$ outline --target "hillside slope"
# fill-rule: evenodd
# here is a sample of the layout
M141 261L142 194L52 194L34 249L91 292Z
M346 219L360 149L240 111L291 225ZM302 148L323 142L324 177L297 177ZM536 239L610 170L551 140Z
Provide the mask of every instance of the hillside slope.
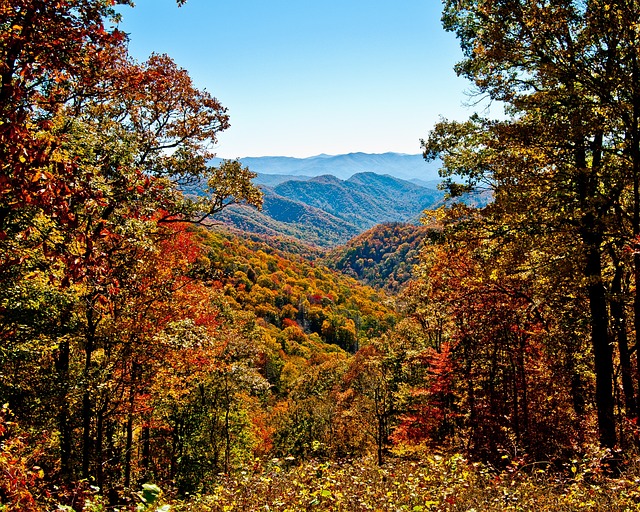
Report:
M438 234L431 228L409 224L395 223L378 225L353 239L346 244L329 252L323 260L327 266L357 279L364 284L396 294L412 276L413 267L418 261L419 252L425 240Z
M263 186L264 204L261 212L245 207L232 207L219 214L218 220L234 228L248 232L265 234L271 236L288 236L304 242L327 248L343 244L355 236L380 223L398 222L417 223L423 210L437 206L442 202L443 192L427 188L391 176L372 173L359 173L344 181L332 175L324 175L305 180L288 180L271 187Z
M396 322L397 318L386 294L360 284L348 276L312 262L300 255L276 248L271 244L224 232L198 230L197 234L208 249L201 271L212 280L212 285L220 289L233 309L253 312L274 339L278 339L284 349L288 343L290 350L311 356L302 346L327 351L320 343L334 345L351 352L356 351L360 343L387 330Z
M321 247L331 247L344 243L361 232L360 228L356 225L322 210L299 201L278 195L272 189L264 187L264 202L262 212L250 207L237 205L227 208L216 216L216 220L228 226L247 233L253 233L275 237L289 237L303 242Z

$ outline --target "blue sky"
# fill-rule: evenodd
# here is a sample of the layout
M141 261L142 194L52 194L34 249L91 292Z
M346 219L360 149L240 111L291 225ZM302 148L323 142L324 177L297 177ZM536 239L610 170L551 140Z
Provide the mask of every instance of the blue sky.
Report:
M461 58L455 36L444 32L440 24L441 3L436 0L191 0L179 9L174 0L136 0L136 8L123 8L122 29L130 34L130 54L142 61L153 52L169 54L180 66L187 69L198 87L208 90L229 109L232 127L220 135L217 154L226 158L273 155L304 157L322 153L335 154L354 152L382 153L389 151L420 154L420 138L425 137L440 115L452 119L465 119L472 112L465 106L469 84L454 74L453 65Z

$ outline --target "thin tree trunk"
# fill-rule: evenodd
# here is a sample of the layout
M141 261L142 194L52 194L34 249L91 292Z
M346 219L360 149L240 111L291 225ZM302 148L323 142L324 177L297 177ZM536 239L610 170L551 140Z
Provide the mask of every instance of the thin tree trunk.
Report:
M521 401L522 417L522 435L525 445L528 444L529 420L528 397L528 392L525 363L526 351L526 336L519 336L519 347L517 359L518 371L520 380L520 384L522 389L521 393L522 397Z
M94 318L93 305L91 302L88 307L87 314L87 328L85 340L85 362L83 372L83 385L84 389L82 401L82 474L83 478L89 478L90 474L91 438L91 423L93 410L92 409L90 374L92 356L95 346L95 337L97 325Z
M624 395L625 411L625 415L630 418L636 417L637 413L630 352L628 344L627 327L622 294L622 279L623 269L621 264L618 264L612 284L611 316L614 323L614 330L616 334L618 342L621 370L622 384Z
M224 470L225 474L229 474L230 462L230 448L231 444L230 423L230 413L231 405L229 385L226 375L225 378L225 445L225 449Z
M142 454L142 459L141 463L143 470L143 479L146 480L150 477L151 456L150 435L150 429L147 423L141 428Z
M516 361L512 357L511 359L512 386L513 400L513 427L515 435L516 441L516 445L517 449L520 449L521 439L520 414L519 408L518 385L518 374Z
M382 466L384 462L383 457L383 450L385 442L385 426L386 420L384 412L385 411L385 407L383 395L384 392L379 389L374 389L374 405L377 428L376 440L377 446L377 461L379 466Z
M636 405L636 414L640 413L640 296L640 76L636 54L634 50L632 57L633 117L630 138L631 142L630 155L632 163L633 187L633 220L632 225L634 256L634 281L635 285L634 304L634 323L636 343L636 387L638 391L638 401Z
M106 405L97 412L96 419L96 441L95 446L96 468L96 481L97 485L100 489L104 489L104 475L103 466L104 462L103 458L104 454L103 446L104 430L104 416Z
M174 423L172 430L172 446L171 450L170 473L170 480L175 480L178 472L178 461L182 456L182 446L181 439L182 421L178 419L177 415L176 415Z
M463 340L465 367L465 374L467 385L467 397L469 413L468 420L469 427L471 431L467 444L467 450L472 449L470 444L475 437L478 424L475 396L474 381L472 373L473 367L473 362L469 347L470 341L467 337Z
M127 418L126 429L125 452L124 484L127 489L131 486L131 468L133 445L133 431L134 411L135 389L137 378L137 364L132 362L131 377L131 382L129 392L129 409Z
M58 380L58 426L60 434L60 474L63 481L68 482L72 478L71 461L72 439L72 432L69 423L68 395L69 381L69 372L70 350L69 342L63 339L59 344L55 362Z

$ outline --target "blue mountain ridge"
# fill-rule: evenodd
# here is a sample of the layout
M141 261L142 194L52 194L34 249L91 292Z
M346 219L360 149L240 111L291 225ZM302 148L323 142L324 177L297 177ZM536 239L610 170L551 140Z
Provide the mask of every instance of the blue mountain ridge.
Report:
M407 154L390 152L379 154L362 153L358 152L340 155L318 155L306 158L300 158L280 156L246 157L238 159L251 170L262 175L286 175L292 178L297 177L304 179L324 175L332 175L345 181L355 174L366 172L388 175L405 180L418 180L422 182L431 182L439 179L438 172L439 162L426 162L420 154ZM218 158L211 161L215 165L222 160Z
M261 212L245 206L235 206L227 208L217 216L218 220L234 228L254 233L262 233L271 236L286 236L322 247L332 247L343 243L377 224L389 222L402 222L417 223L424 210L441 204L445 193L388 175L383 175L372 172L355 173L345 180L330 174L308 177L304 180L288 179L273 182L272 186L260 185L264 193L264 206Z

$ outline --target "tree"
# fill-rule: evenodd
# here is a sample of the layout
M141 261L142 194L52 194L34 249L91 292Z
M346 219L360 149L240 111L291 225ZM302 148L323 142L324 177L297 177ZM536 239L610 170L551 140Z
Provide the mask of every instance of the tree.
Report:
M398 382L394 379L393 370L393 355L389 347L380 342L371 344L359 350L351 360L349 369L343 378L345 386L353 392L352 403L350 408L356 420L356 429L366 433L374 442L376 450L378 466L384 463L384 454L389 444L389 440L395 409L395 393Z
M544 247L528 237L493 238L491 225L487 226L478 220L462 222L459 217L459 224L447 228L443 239L425 246L415 279L402 295L407 317L395 335L413 349L404 357L401 392L397 398L399 421L392 437L398 443L427 443L439 446L448 445L499 464L502 455L519 456L526 454L536 460L562 458L570 447L577 447L588 441L589 412L590 376L583 359L589 351L584 343L588 330L588 317L579 305L587 301L580 297L580 286L560 281L573 275L562 267L549 274ZM555 265L567 264L560 259ZM561 288L560 295L552 292Z
M256 365L261 344L259 334L251 316L232 313L211 290L197 286L183 292L192 300L195 292L203 302L197 306L208 314L197 317L194 322L192 314L173 322L159 335L162 357L153 362L146 391L147 403L146 422L150 425L148 458L144 474L161 480L175 482L180 493L197 491L207 487L221 470L227 473L252 456L252 449L257 445L249 412L253 406L253 397L261 399L270 386L258 372ZM222 306L217 310L206 304L207 299Z
M186 71L178 68L167 56L154 55L142 66L127 57L124 34L106 26L119 20L110 2L94 0L51 2L14 0L2 7L0 22L4 28L0 42L2 72L0 142L2 160L0 216L0 270L9 278L15 264L30 256L29 248L43 248L50 257L61 252L71 273L81 273L93 251L82 254L67 254L70 238L89 248L85 239L115 235L109 222L114 213L150 217L156 210L165 210L165 220L203 219L232 202L245 201L259 206L261 194L249 183L253 175L237 163L225 162L218 170L207 167L218 132L228 127L228 115L218 101L206 92L195 89ZM182 195L186 187L196 185L203 189L199 197Z
M485 211L498 236L520 233L542 239L549 236L563 240L559 255L580 263L580 285L588 300L590 335L596 379L596 400L601 445L612 448L617 442L614 416L613 353L609 335L611 324L608 302L610 251L628 243L633 234L634 202L628 199L636 194L637 126L633 114L638 85L634 72L636 31L623 21L638 7L628 2L542 2L489 0L445 1L443 25L458 36L464 56L456 71L472 80L480 93L504 104L509 118L503 121L490 121L474 118L466 123L440 123L425 143L425 157L441 155L450 176L459 175L469 179L464 188L450 180L452 193L485 183L493 190L494 204Z
M208 166L218 133L228 127L227 110L210 94L195 88L188 74L165 55L155 55L141 65L128 57L125 35L114 27L119 19L114 6L131 4L127 1L77 0L65 1L9 0L0 7L0 262L0 317L2 392L26 426L34 431L56 431L59 436L59 476L64 483L81 476L103 485L116 483L121 467L128 486L131 477L133 417L146 385L146 350L182 305L169 306L166 301L196 277L196 247L175 223L199 223L233 202L261 203L261 194L251 183L254 174L236 162L225 162L217 168ZM125 417L123 442L119 435L121 413ZM170 248L170 240L185 242L181 249Z

